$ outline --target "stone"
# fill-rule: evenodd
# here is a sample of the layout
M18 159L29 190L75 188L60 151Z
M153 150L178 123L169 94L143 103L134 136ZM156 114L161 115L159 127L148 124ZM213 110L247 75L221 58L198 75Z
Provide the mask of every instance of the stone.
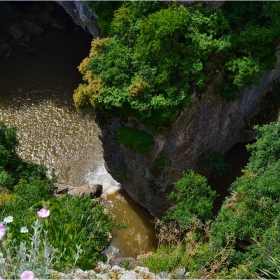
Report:
M78 187L74 187L68 190L68 194L73 195L77 195L81 197L88 195L89 197L93 199L93 198L100 197L102 193L102 185L96 184L88 184Z
M8 52L10 47L9 46L6 42L3 42L0 46L0 51L3 52Z
M61 20L57 19L53 19L50 23L50 26L53 28L61 30L66 30L67 28L67 24Z
M98 184L89 184L83 185L79 187L75 187L67 185L61 184L56 183L54 187L55 191L55 196L59 195L60 194L67 193L74 196L75 195L77 195L81 197L88 195L91 199L96 198L101 196L103 188L102 185Z
M59 0L57 1L72 18L75 23L80 26L86 31L93 35L93 37L98 38L96 37L102 38L102 35L98 27L97 21L98 17L97 16L89 7L86 2L87 1L80 1L76 0L72 1L67 1Z
M30 21L24 20L24 25L27 31L32 35L41 35L43 34L45 30L44 29L40 27L36 24Z
M40 23L45 24L49 24L52 20L53 19L51 13L47 10L42 10L44 11L40 11L38 14L39 20Z
M71 186L57 183L54 185L55 193L55 194L59 194L66 193L68 192L69 188L73 188Z
M35 23L37 21L38 17L38 16L37 12L31 11L26 11L23 15L24 19L28 21L30 21Z
M24 33L23 30L17 25L16 24L12 25L9 29L9 32L13 37L15 40L18 40L23 37Z
M34 11L39 11L44 9L44 3L36 2L29 8L29 10Z
M53 12L56 10L55 6L50 2L45 2L46 6L46 10L52 13Z

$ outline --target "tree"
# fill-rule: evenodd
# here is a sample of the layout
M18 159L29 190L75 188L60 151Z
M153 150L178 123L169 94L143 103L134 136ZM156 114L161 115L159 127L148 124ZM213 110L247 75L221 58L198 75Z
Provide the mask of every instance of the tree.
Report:
M168 210L166 217L163 219L167 221L169 220L174 221L181 223L184 228L188 227L190 219L196 216L203 221L214 218L211 212L213 207L213 203L216 196L216 191L213 191L207 183L207 179L201 175L197 174L192 170L191 170L184 174L182 178L175 182L175 190L169 195L169 199L175 199L175 205Z

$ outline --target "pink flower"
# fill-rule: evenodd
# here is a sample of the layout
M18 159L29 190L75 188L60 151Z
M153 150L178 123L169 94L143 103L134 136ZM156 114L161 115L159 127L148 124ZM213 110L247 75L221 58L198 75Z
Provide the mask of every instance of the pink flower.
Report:
M50 215L50 211L44 208L43 208L37 212L38 216L41 218L45 218L49 216Z
M2 238L3 238L5 234L7 229L3 224L4 223L0 222L0 240L2 240Z
M5 279L0 276L0 280L4 280Z
M27 270L25 271L20 275L20 279L25 280L32 280L36 279L34 277L34 272L32 271Z

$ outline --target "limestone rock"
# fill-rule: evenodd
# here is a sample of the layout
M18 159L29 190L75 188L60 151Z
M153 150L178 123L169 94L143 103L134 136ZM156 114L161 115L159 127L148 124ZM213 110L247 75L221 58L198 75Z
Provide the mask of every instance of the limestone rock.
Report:
M46 8L46 10L52 13L53 12L56 10L55 6L50 2L45 2Z
M23 37L24 33L23 30L17 25L16 24L12 25L9 29L10 34L11 34L15 40L18 40Z
M54 185L55 190L55 194L60 194L67 193L69 189L69 188L73 188L71 186L57 183Z
M73 0L75 1L57 1L72 18L75 23L91 34L96 38L97 37L102 38L102 36L100 32L97 23L98 16L87 6L86 1Z
M102 192L102 185L96 184L88 184L78 187L74 187L68 190L68 194L73 195L77 195L81 197L88 195L92 199L100 196Z
M30 34L35 35L42 35L44 33L44 29L40 27L36 24L30 21L24 20L24 25L28 32L30 32Z
M81 197L85 196L86 195L90 196L91 199L98 197L100 197L102 193L102 185L96 184L88 184L78 187L68 186L70 185L58 184L59 183L55 184L55 195L66 193L67 193L71 195L77 195Z
M23 16L25 20L30 21L35 23L37 21L38 17L38 13L31 10L32 11L28 11L23 14Z
M61 20L57 19L53 19L50 23L50 26L53 28L60 29L58 30L63 30L67 29L67 27L66 23Z
M51 13L47 10L42 10L44 11L40 11L38 14L39 20L40 23L44 24L48 24L52 21L52 17Z
M0 44L0 51L3 52L8 52L10 47L9 46L6 42L2 42L4 43Z

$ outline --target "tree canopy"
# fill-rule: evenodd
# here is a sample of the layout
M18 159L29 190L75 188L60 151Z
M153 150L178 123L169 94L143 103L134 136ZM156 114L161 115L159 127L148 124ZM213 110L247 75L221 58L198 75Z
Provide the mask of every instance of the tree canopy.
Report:
M250 86L257 84L265 70L273 68L276 62L274 41L280 34L280 4L276 2L227 2L219 9L212 11L208 6L201 4L187 6L175 2L169 5L158 2L125 2L116 9L108 33L111 37L93 40L90 55L81 64L79 68L85 82L78 87L74 95L75 104L78 110L88 107L100 107L114 115L126 115L133 116L139 121L145 123L163 123L174 122L180 110L190 105L190 96L194 93L199 97L211 89L223 96L228 100L235 98L241 86Z

